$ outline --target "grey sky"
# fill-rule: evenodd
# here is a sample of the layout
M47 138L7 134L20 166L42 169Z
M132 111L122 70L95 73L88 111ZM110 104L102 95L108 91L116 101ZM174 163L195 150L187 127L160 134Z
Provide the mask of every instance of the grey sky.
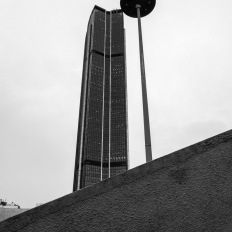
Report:
M72 189L81 80L84 40L89 16L95 4L109 10L119 8L119 0L32 0L0 0L0 145L0 174L1 178L0 197L17 203L24 207L34 207L36 203L44 203L69 193ZM167 0L157 0L156 8L151 14L142 20L146 71L148 90L153 156L154 159L232 128L232 78L232 13L232 4L230 0L179 1ZM127 45L127 61L130 155L130 163L131 169L145 162L142 107L137 28L137 20L125 17L125 22Z

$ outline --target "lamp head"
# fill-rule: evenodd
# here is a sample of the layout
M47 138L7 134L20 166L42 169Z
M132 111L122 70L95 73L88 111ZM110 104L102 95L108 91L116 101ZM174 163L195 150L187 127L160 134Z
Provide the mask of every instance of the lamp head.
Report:
M138 18L137 17L137 8L140 7L140 14L142 18L150 13L151 13L155 6L156 2L156 0L120 0L120 2L121 8L124 13L130 17Z

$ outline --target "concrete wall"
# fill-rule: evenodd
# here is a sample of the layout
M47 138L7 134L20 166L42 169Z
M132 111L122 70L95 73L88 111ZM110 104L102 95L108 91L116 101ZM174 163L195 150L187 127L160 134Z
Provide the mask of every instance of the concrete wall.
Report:
M70 194L41 206L6 220L0 223L0 231L29 231L38 232L69 231L154 231L158 232L163 231L173 231L177 232L188 231L232 231L232 130L178 151L133 169L95 185Z

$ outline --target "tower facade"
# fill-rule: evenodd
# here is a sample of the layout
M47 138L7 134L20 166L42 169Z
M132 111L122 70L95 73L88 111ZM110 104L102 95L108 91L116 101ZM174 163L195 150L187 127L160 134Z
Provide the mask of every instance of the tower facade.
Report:
M83 65L82 84L80 104L76 154L74 177L73 192L125 171L128 169L128 134L127 111L126 65L125 64L125 37L123 17L123 13L121 10L107 11L97 6L95 6L91 14L88 25L85 42L84 60Z

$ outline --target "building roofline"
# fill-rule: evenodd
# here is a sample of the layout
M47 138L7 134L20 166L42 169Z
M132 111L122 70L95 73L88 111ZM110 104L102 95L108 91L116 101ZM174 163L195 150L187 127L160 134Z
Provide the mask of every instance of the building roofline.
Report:
M104 12L106 11L107 14L111 13L109 12L116 13L120 13L124 12L120 9L116 9L111 11L107 11L103 8L99 7L100 6L95 5L93 9L93 11L96 9L101 11Z
M107 11L105 9L100 7L96 5L95 5L93 9L93 10L97 9L103 12Z

